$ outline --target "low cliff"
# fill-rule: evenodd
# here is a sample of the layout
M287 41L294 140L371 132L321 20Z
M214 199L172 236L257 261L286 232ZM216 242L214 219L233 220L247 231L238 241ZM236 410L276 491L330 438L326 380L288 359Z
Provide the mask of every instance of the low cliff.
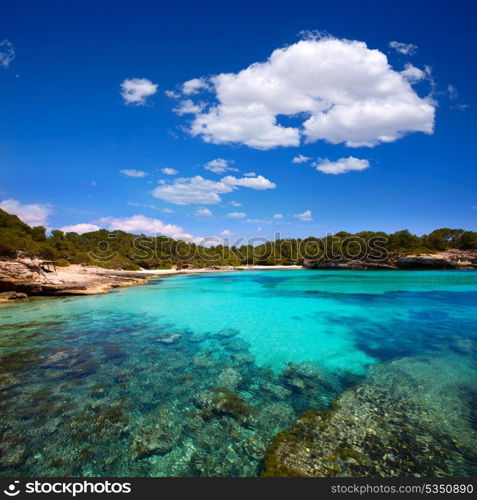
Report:
M307 269L315 269L330 270L337 269L360 270L396 270L400 269L417 270L429 270L433 269L437 270L450 269L477 269L477 251L473 250L450 250L433 254L411 255L407 256L391 255L381 260L373 260L369 259L357 260L344 259L342 260L328 261L305 259L302 266Z
M113 288L140 284L145 282L146 275L138 272L121 271L74 265L66 267L59 267L55 272L49 272L43 268L40 259L20 258L13 260L0 260L0 292L15 292L29 296L82 295L104 293ZM24 298L24 296L14 297L8 297L3 293L4 297L9 301L16 298Z

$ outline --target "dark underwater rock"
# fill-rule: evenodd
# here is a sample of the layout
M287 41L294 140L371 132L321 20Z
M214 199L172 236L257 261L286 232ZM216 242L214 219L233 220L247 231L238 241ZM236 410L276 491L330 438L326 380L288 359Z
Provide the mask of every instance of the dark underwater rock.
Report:
M195 403L202 411L203 416L206 420L215 417L219 417L228 416L245 425L250 423L253 412L253 408L238 394L233 392L226 388L219 387L211 390L199 391L195 398Z
M287 367L282 373L283 384L296 393L312 392L322 394L336 394L340 389L339 385L324 374L316 367L310 363L288 363Z
M220 330L215 336L223 339L230 338L235 336L240 332L237 330L232 328L228 328L226 329Z
M204 342L205 339L206 341L207 336L206 334L200 333L196 333L194 334L190 334L187 336L187 340L191 343L194 344Z
M155 455L163 455L171 451L174 447L182 432L182 427L177 425L173 412L166 408L158 409L155 418L149 421L135 433L132 444L134 456L140 459Z
M240 338L232 337L233 338L228 338L223 340L222 343L226 350L238 353L238 352L242 352L247 353L250 345L248 342Z
M43 362L39 364L39 368L50 369L55 369L64 370L69 369L85 360L81 356L78 348L56 348L51 351Z
M247 367L254 364L255 360L255 358L250 354L246 352L231 352L231 357L235 363L239 366L243 367Z
M218 385L225 388L230 390L234 390L238 387L242 380L242 377L238 371L230 367L226 367L219 375L217 381Z
M9 389L18 385L19 385L19 382L15 375L10 373L0 373L0 392Z
M275 399L279 400L283 400L289 397L292 391L282 385L276 384L272 384L274 383L268 381L264 381L261 386L262 391L270 394Z

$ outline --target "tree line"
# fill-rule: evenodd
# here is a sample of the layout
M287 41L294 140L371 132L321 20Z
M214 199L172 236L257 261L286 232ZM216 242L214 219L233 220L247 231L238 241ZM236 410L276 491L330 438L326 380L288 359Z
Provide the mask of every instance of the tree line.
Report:
M477 250L477 232L460 229L440 228L420 237L405 230L392 233L366 231L355 233L341 232L323 237L309 237L301 239L282 239L237 245L219 245L203 246L163 236L152 237L117 231L100 230L82 234L52 230L48 236L45 226L30 227L17 217L0 209L0 257L13 259L19 251L38 258L55 261L57 265L82 264L97 265L108 268L136 270L142 267L147 269L168 268L175 264L195 266L282 265L301 264L304 259L317 259L323 261L366 258L378 260L389 254L403 255L421 253L431 253L450 249Z

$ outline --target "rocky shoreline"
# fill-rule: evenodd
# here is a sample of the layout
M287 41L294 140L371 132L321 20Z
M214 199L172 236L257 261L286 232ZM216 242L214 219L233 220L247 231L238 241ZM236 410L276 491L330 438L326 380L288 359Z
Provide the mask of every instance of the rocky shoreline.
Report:
M360 270L435 270L458 269L477 269L477 251L473 250L448 250L448 251L431 254L409 255L410 256L391 255L381 260L363 259L365 260L345 260L325 261L305 259L302 266L307 269L333 270L337 269Z
M87 295L105 293L114 288L143 284L148 279L157 275L141 272L136 272L117 270L110 270L89 266L72 265L67 267L60 267L51 273L42 268L40 259L21 258L13 260L6 260L0 261L0 302L7 302L24 299L30 296Z

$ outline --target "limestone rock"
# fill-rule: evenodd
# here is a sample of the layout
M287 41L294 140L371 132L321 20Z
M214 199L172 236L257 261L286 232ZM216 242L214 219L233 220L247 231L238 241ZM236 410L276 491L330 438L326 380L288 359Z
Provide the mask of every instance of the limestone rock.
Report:
M11 291L9 292L1 292L0 295L0 303L4 302L8 302L18 300L23 300L27 298L28 298L27 294L20 292Z

